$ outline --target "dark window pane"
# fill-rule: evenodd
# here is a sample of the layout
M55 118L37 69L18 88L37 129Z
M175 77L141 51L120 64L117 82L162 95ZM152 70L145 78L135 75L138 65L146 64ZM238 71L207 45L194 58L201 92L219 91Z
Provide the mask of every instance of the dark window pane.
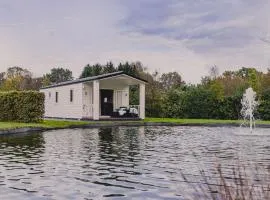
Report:
M55 95L55 101L57 104L58 100L58 92L56 92Z
M73 90L70 90L70 102L73 102Z

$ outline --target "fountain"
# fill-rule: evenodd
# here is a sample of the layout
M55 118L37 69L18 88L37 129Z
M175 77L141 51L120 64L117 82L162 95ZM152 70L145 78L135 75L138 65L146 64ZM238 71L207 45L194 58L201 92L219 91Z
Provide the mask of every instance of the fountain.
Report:
M245 92L241 101L242 106L241 113L242 116L244 121L241 125L241 127L247 125L245 124L249 124L250 131L252 134L254 127L255 129L255 123L254 112L256 109L259 103L256 100L256 93L250 86Z

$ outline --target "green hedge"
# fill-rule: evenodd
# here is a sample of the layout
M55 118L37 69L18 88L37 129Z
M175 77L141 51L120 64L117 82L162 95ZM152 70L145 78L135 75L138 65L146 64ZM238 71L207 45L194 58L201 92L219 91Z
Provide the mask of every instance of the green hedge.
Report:
M0 92L0 121L7 121L28 122L38 122L42 120L44 113L44 94L39 92L33 91L11 91L9 92Z
M229 119L234 120L241 119L240 113L242 106L241 104L242 94L240 93L233 96L229 96L219 99L209 89L200 87L191 87L186 90L176 89L168 90L164 98L162 106L162 111L160 108L160 113L164 113L162 117L169 118L176 118L211 119ZM256 119L266 120L270 120L270 89L264 91L260 97L259 102L259 106L257 110L254 114ZM151 117L151 115L147 115Z

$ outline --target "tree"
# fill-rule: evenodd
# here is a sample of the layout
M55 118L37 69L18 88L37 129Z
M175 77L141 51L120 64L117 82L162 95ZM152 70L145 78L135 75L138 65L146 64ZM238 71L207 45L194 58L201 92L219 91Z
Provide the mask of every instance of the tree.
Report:
M43 83L43 78L42 77L38 77L36 78L32 78L31 82L30 86L29 84L31 90L38 90L42 87Z
M185 111L186 107L185 105L186 103L186 92L178 88L173 88L169 90L168 90L165 95L163 104L163 117L176 118L186 118L188 117Z
M5 72L1 72L0 75L0 87L1 87L5 79Z
M130 62L127 62L123 64L121 63L119 63L118 68L117 67L118 71L122 71L130 75L135 75L136 74L133 70L130 64L128 63Z
M258 92L259 88L259 84L257 72L254 68L250 68L252 69L248 69L248 78L249 86L253 88L254 91Z
M267 73L262 75L261 84L261 88L264 90L270 89L270 70L269 68Z
M20 68L22 67L15 66L13 67L8 68L6 74L6 78L14 78L18 76L25 77L30 77L32 76L31 72L26 69Z
M249 68L243 67L241 69L233 73L237 76L243 78L247 78L249 73Z
M89 64L86 65L83 70L80 76L80 78L84 78L94 76L100 75L106 73L105 71L104 73L104 67L101 65L97 63L98 64L96 64L92 66Z
M173 88L179 87L185 84L185 83L182 79L181 75L179 73L175 72L171 72L167 73L163 73L160 78L160 80L162 87L166 90Z
M95 64L93 67L93 75L95 76L99 75L104 74L102 65L98 64Z
M209 72L211 80L212 79L216 79L219 75L219 68L215 65L211 67L210 66L210 71Z
M50 82L50 78L46 73L42 78L42 86L47 86L52 84L51 80Z
M270 120L270 88L265 89L262 93L262 96L260 102L260 104L258 110L260 114L260 118L263 120Z
M126 73L127 74L132 75L130 76L135 76L139 77L140 75L140 70L141 72L140 67L139 69L135 63L131 63L127 62L123 64L121 63L119 64L117 69L118 71L122 71Z
M107 63L104 67L103 72L106 73L111 73L116 71L116 69L111 61Z
M1 89L6 91L11 90L24 90L31 89L32 77L32 73L26 69L16 66L6 69L8 70L3 74L4 78L2 76L2 80Z
M84 68L80 76L80 78L84 78L93 76L93 70L92 65L91 67L88 63Z
M163 113L162 110L163 106L163 101L164 93L162 89L162 87L159 81L158 80L158 73L156 70L156 72L152 74L152 78L148 80L148 84L146 86L146 115L150 117L161 117Z
M43 85L45 82L45 85L44 86L48 84L54 84L66 81L73 80L72 73L73 72L68 69L60 68L52 68L50 73L44 75L43 78Z
M223 84L219 81L217 80L215 80L211 82L210 89L215 96L218 100L222 100L224 97L224 88Z

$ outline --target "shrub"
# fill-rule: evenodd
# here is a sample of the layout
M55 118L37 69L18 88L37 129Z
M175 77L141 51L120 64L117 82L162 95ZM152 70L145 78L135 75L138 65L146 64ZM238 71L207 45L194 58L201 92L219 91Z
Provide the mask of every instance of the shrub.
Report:
M186 100L185 102L186 93L183 91L176 89L172 89L168 91L164 99L163 106L163 117L176 118L185 118L187 117L185 111L184 113L185 104Z
M3 121L8 121L29 122L36 122L40 121L43 117L44 111L44 94L39 92L33 91L11 91L9 92L0 92L0 120Z
M215 94L212 90L202 87L198 87L190 86L185 89L179 88L169 90L165 93L162 104L162 109L157 109L162 113L163 113L162 117L177 118L194 118L199 119L203 118L210 119L230 119L234 120L241 119L241 115L240 113L242 105L241 106L241 101L243 93L240 91L231 96L225 96L221 98ZM270 120L270 89L263 92L259 99L259 107L254 113L256 119Z
M258 110L260 115L260 118L263 120L270 120L270 89L266 89L268 90L263 91L260 103Z

